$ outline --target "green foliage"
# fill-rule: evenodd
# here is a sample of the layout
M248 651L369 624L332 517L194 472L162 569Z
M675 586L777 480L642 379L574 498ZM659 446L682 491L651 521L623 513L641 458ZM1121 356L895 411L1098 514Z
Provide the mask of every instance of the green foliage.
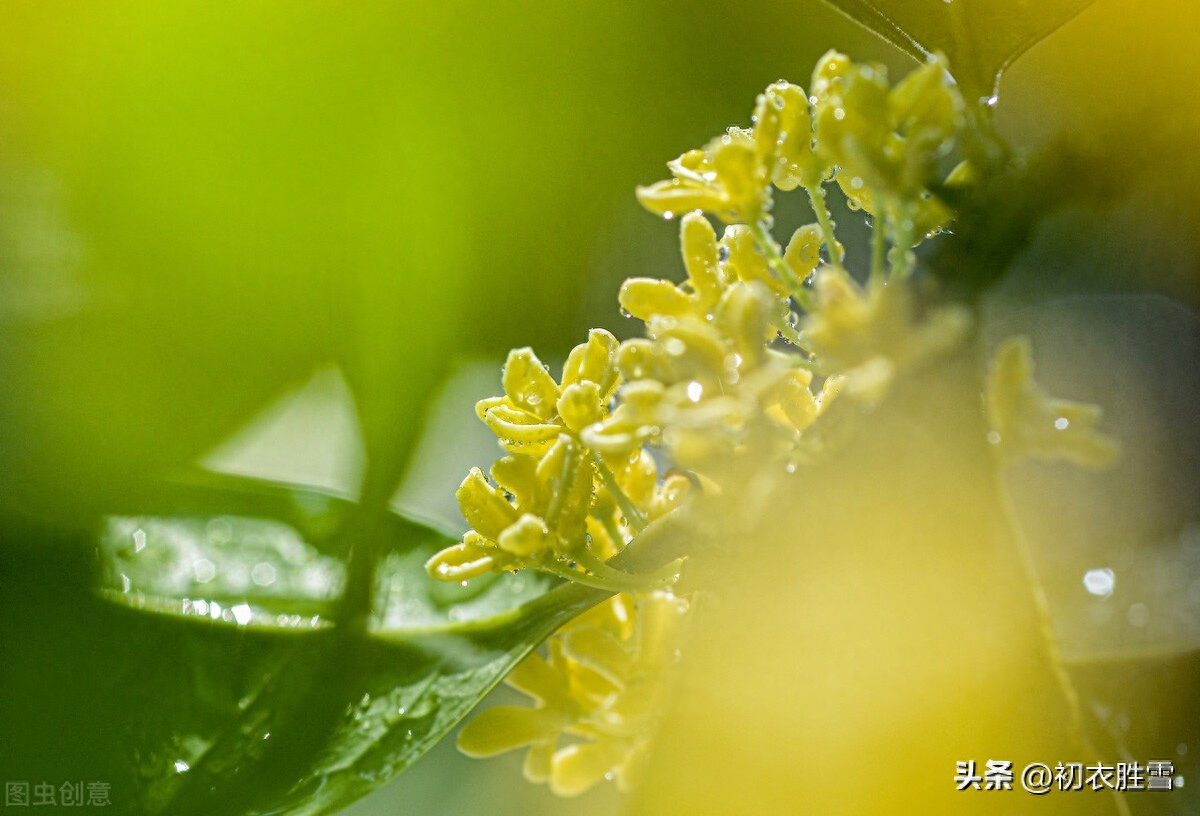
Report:
M18 630L5 646L8 666L54 665L53 675L86 671L93 683L56 686L50 695L14 688L26 708L18 723L9 711L3 760L7 773L35 772L37 755L58 750L57 773L112 782L112 800L138 812L162 814L329 812L365 794L407 767L447 733L542 638L603 595L534 574L491 576L464 587L433 584L424 574L424 561L449 540L445 534L391 513L377 525L372 550L379 563L367 619L344 620L353 584L346 581L347 535L359 511L347 502L317 492L239 479L201 475L123 501L120 515L107 516L94 540L100 588L94 597L60 610L49 594L23 609L41 614L40 638ZM29 578L48 565L40 558L24 568L9 562L5 574ZM8 597L0 615L17 609Z
M937 50L946 54L966 97L986 98L995 95L1001 74L1009 64L1033 45L1091 4L1093 0L931 0L922 3L909 0L824 0L846 15L918 60L923 60Z

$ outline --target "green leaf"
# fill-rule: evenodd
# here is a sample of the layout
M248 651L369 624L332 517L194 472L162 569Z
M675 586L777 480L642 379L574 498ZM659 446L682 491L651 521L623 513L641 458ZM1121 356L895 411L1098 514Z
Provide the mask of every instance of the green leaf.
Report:
M925 0L915 3L910 0L824 0L830 5L918 60L924 60L931 52L942 51L948 58L952 72L967 94L986 99L996 95L1001 74L1014 59L1090 5L1094 0Z
M72 777L110 781L114 806L148 814L328 813L360 797L404 770L440 740L545 636L605 595L532 572L482 577L465 586L437 584L424 573L424 561L454 538L421 523L391 513L376 527L370 551L377 553L374 600L367 620L345 620L346 532L360 530L350 502L311 490L197 473L183 482L131 492L126 505L104 519L93 541L99 586L77 601L48 597L44 608L62 616L61 628L43 619L39 637L6 639L6 660L25 667L31 661L62 666L65 674L97 679L74 700L45 699L45 707L64 711L55 723L35 710L24 731L6 728L0 764L35 778L65 772L36 759L51 756L53 746L76 745L69 767ZM77 639L55 636L58 630L82 633ZM39 556L52 547L26 551Z

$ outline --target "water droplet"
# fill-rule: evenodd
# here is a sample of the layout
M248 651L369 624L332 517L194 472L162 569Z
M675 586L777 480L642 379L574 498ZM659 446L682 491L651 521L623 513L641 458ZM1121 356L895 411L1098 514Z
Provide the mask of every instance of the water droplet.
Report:
M667 353L673 356L682 356L687 350L685 342L678 338L668 338L664 344L664 348Z
M849 185L851 189L858 190L862 189L864 186L864 180L860 177L856 176L851 179Z
M792 474L796 472L796 464L790 462L785 466L785 470L788 474Z
M634 317L629 311L622 306L619 309L621 316L627 319Z
M193 562L193 572L196 583L206 583L212 580L216 574L216 567L209 559L198 559Z
M846 113L844 109L840 107L834 109L833 114L834 120L841 121L845 119Z
M185 773L190 769L190 765L182 759L179 759L174 762L174 768L176 773Z
M251 572L251 578L254 583L259 586L268 586L274 583L276 579L276 570L274 566L266 562L260 562L254 566Z
M730 251L729 247L725 245L721 245L718 249L718 262L724 263L728 261L730 257Z
M699 402L703 394L703 385L697 381L691 381L686 387L687 398L692 402L695 403Z
M1083 584L1089 594L1106 598L1113 593L1115 586L1115 574L1109 567L1088 570L1083 576Z
M662 215L663 219L669 221L674 219L675 215L673 211L664 211Z
M1070 423L1069 419L1060 416L1054 420L1054 426L1056 430L1065 430L1069 427Z
M990 108L996 106L998 102L998 95L992 95L981 100L985 106ZM948 2L950 0L945 0Z
M146 534L144 530L139 528L133 532L132 537L134 545L134 549L135 553L139 553L146 547Z
M238 625L243 626L247 625L253 618L253 609L247 604L243 603L232 608L230 612Z
M997 431L993 430L988 432L986 438L988 443L994 445L999 445L1002 440L1001 434Z

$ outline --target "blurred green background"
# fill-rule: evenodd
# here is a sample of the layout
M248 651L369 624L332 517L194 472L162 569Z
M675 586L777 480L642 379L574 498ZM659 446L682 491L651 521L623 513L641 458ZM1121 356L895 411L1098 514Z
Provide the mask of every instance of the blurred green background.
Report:
M399 484L432 397L448 371L481 358L495 375L509 346L532 344L546 360L559 358L595 324L625 329L614 296L624 276L677 274L674 230L638 210L632 188L663 176L663 162L749 116L755 93L780 76L805 84L816 58L831 46L906 71L907 59L815 0L784 2L396 2L390 3L4 2L0 8L0 546L12 551L45 546L51 531L80 527L143 480L199 460L301 475L318 450L343 459L320 482L353 493L365 463L365 493L388 495ZM1101 156L1124 186L1115 207L1069 213L1047 233L1035 276L1056 265L1103 286L1159 289L1196 304L1198 165L1194 149L1200 77L1184 0L1167 4L1151 19L1124 0L1102 0L1018 62L1005 82L998 122L1005 135L1030 147L1067 137ZM471 764L445 744L396 783L350 812L464 813L483 800L489 813L607 812L610 791L565 805L520 782L515 758ZM245 424L330 367L340 372L353 415L321 413L268 457L246 455ZM463 465L425 449L404 487L408 505L442 516ZM13 598L24 591L0 572L0 590Z

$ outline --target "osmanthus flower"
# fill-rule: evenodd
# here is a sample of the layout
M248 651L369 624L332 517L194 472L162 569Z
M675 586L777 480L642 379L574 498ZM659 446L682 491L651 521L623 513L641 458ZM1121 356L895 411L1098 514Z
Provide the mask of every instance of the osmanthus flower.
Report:
M556 382L530 348L516 349L510 352L502 373L503 395L482 400L476 404L476 413L497 436L504 447L512 452L536 455L546 452L565 431L573 433L603 416L618 380L615 358L618 343L612 334L602 329L592 329L588 341L572 350L564 367L561 383Z
M621 789L629 789L645 759L656 720L664 706L671 668L675 663L688 603L668 592L655 592L636 597L619 593L563 627L547 641L547 657L532 653L504 681L532 699L533 707L499 706L481 712L460 733L457 746L470 757L490 757L512 750L527 749L523 773L531 782L546 783L560 796L576 796L606 777L614 779Z
M654 461L633 448L619 452L591 450L580 438L579 432L607 418L610 400L619 380L616 338L602 330L592 330L587 342L576 347L567 358L561 382L556 382L529 348L512 351L502 373L504 395L480 401L475 409L509 453L495 462L488 476L474 467L455 494L469 529L460 542L435 554L426 565L429 575L443 581L463 581L487 572L533 568L614 590L642 585L644 576L631 576L606 564L651 517L679 504L687 490L675 481L659 483Z
M1066 460L1082 466L1100 468L1111 466L1120 452L1115 441L1097 431L1103 413L1099 406L1050 397L1033 378L1034 370L1031 347L1028 338L1019 336L1005 340L995 352L986 391L987 416L990 426L988 440L1002 460L1009 461L1023 457L1051 460Z
M946 353L964 338L971 325L970 313L965 306L951 305L929 309L921 315L913 283L904 278L869 283L864 287L831 267L818 271L816 281L817 307L801 321L801 340L831 371L840 375L846 394L875 401L884 395L898 376Z
M819 62L813 74L817 152L837 168L837 182L855 206L875 215L906 223L907 245L919 242L923 236L944 226L952 219L952 210L933 193L933 189L964 176L964 172L942 167L957 147L960 133L967 127L966 107L941 57L936 55L894 87L889 85L885 66L852 62L844 55L831 50Z
M485 711L462 731L459 748L475 757L526 747L525 775L562 795L575 795L608 775L627 788L647 750L686 604L666 590L679 570L677 561L649 576L627 575L609 562L627 547L653 547L664 539L644 532L692 497L726 492L752 514L779 474L829 453L842 425L829 406L844 416L861 415L899 380L954 349L971 329L971 312L962 305L931 305L917 285L910 246L953 215L938 193L984 169L954 163L978 121L964 114L964 105L938 57L892 87L882 67L859 64L830 51L814 71L810 97L800 86L775 82L757 98L752 128L735 128L668 163L673 178L638 189L638 199L652 212L679 219L685 279L629 278L618 294L623 311L645 323L645 336L620 342L599 329L573 351L557 382L528 348L511 352L503 373L504 395L479 402L476 410L507 452L489 471L472 470L456 494L470 528L461 542L437 554L426 567L437 578L460 581L487 571L533 568L623 593L562 629L511 674L508 683L534 700L532 707L502 706ZM1005 456L1029 453L1098 462L1112 451L1092 430L1099 416L1092 407L1048 399L1032 381L1027 354L1003 349L992 375L988 399L994 442ZM826 205L824 185L834 179L875 218L867 283L854 281ZM794 229L785 246L775 242L770 211L775 193L804 189L817 221ZM719 239L709 216L726 224Z
M638 199L648 210L667 217L697 210L711 213L727 223L756 223L771 210L771 189L773 182L786 192L802 184L809 187L819 184L826 170L812 149L812 125L809 101L802 88L782 81L770 86L758 97L751 128L732 127L701 149L690 150L667 164L673 178L636 189Z
M587 520L587 532L590 537L589 546L598 557L605 559L612 557L626 546L634 532L636 525L626 516L631 506L648 524L681 506L692 488L692 481L682 473L672 472L660 477L658 464L648 450L638 446L630 452L603 457L613 475L616 489L603 483L596 492L591 513Z
M690 150L667 164L674 178L636 189L638 200L648 209L669 218L679 213L701 210L712 213L728 223L757 220L770 209L770 165L763 159L753 130L731 127L726 133L708 143L704 148Z

